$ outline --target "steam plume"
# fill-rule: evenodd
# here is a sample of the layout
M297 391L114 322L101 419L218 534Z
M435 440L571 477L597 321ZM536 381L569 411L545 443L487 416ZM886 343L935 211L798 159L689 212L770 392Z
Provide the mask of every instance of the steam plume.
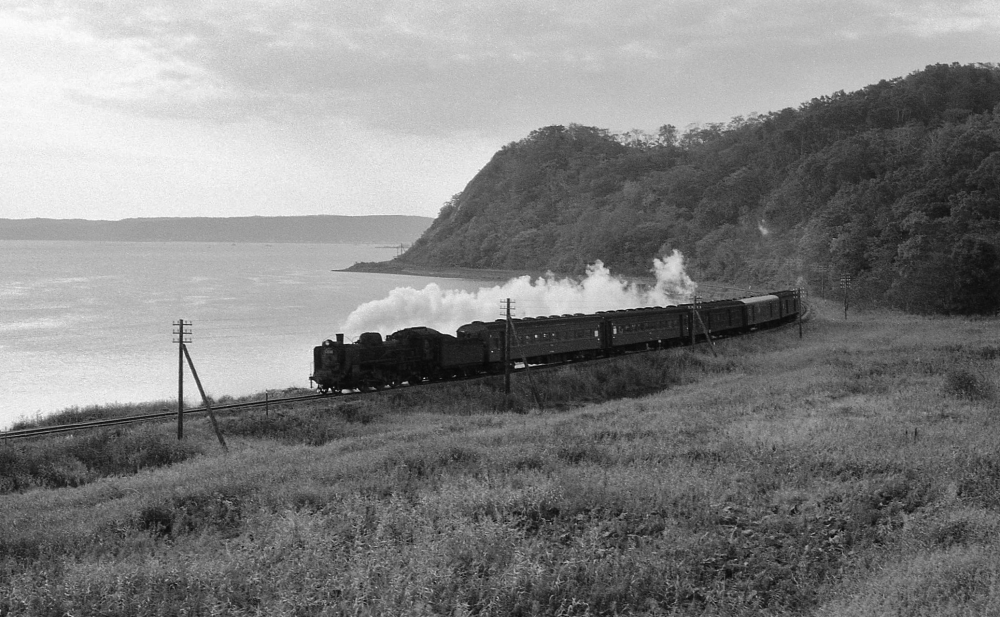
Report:
M614 275L599 261L588 267L586 277L580 281L557 279L551 274L532 281L530 276L519 277L500 285L471 292L456 290L443 290L434 282L419 290L409 287L393 289L386 298L365 303L353 311L346 319L340 330L352 338L365 331L377 331L387 334L406 327L425 326L447 333L454 333L459 326L476 320L491 321L501 317L501 301L510 297L515 303L517 317L523 317L595 312L605 310L669 305L687 302L694 294L696 286L684 271L683 255L675 250L669 257L653 260L656 283L652 288L643 288Z

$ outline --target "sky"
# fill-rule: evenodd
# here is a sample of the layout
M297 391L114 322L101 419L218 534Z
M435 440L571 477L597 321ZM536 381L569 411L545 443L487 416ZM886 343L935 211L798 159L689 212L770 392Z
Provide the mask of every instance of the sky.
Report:
M540 127L576 123L622 132L635 128L653 133L665 123L680 128L784 109L841 90L849 92L938 63L1000 62L1000 4L995 0L606 0L141 0L0 0L0 218L75 218L109 220L138 217L412 214L432 217L504 146Z

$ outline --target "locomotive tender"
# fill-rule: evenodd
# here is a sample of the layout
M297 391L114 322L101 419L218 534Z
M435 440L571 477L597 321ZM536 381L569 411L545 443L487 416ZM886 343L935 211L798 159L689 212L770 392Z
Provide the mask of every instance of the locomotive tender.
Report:
M801 309L799 293L793 289L756 297L670 306L606 311L598 313L512 319L510 358L505 358L506 321L475 322L461 326L454 337L426 327L405 328L384 338L378 333L363 333L356 343L346 343L342 333L314 348L312 381L324 392L386 387L478 375L503 373L505 365L520 362L532 365L561 363L693 343L696 337L733 335L795 321Z

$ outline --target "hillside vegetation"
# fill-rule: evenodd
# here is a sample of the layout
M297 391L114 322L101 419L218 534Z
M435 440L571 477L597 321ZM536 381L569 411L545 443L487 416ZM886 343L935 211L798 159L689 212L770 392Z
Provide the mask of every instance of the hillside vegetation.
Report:
M859 300L921 312L988 313L1000 308L1000 70L996 65L931 65L906 77L882 81L853 93L837 92L788 109L690 128L682 134L667 124L654 136L635 131L619 136L598 128L574 125L544 127L501 149L464 189L443 207L436 221L401 260L428 266L550 269L575 274L597 259L622 274L646 273L653 257L679 248L688 259L693 277L757 285L805 285L817 294L830 293L842 275L850 275Z
M7 494L0 498L0 615L607 615L963 615L1000 613L1000 417L997 412L1000 339L995 320L909 316L893 312L861 313L844 322L837 304L817 302L802 340L793 328L717 342L717 358L704 344L516 377L513 412L504 412L499 379L381 393L358 401L330 399L304 407L247 412L220 419L232 453L221 454L206 421L186 422L188 441L178 446L170 424L0 445L5 478L19 474L21 485L0 482ZM93 455L101 441L108 456Z

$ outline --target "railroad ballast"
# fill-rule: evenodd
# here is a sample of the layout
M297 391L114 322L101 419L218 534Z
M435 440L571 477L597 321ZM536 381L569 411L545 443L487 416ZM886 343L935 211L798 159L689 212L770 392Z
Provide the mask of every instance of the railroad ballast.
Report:
M506 365L521 363L532 365L555 364L688 344L708 332L710 336L730 336L794 321L801 310L799 293L793 289L756 297L670 306L607 311L597 313L511 319L509 354L505 342L508 329L506 319L487 322L476 321L459 327L455 336L426 327L405 328L387 336L372 332L361 334L356 343L346 343L342 333L314 348L312 380L321 392L390 387L401 384L503 373Z

